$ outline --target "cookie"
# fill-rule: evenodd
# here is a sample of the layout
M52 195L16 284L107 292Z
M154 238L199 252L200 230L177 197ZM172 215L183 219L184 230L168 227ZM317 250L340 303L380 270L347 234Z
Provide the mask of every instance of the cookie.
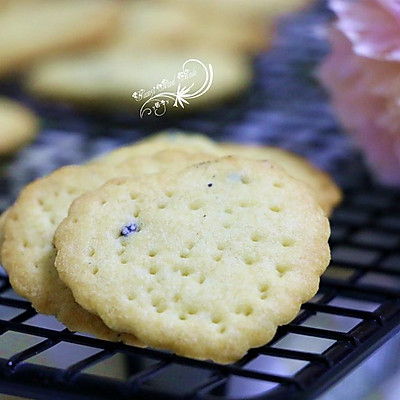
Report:
M315 198L328 216L332 213L333 209L339 204L342 198L342 192L328 174L310 164L306 159L296 154L274 147L264 147L234 144L232 143L222 143L221 148L225 154L240 155L247 158L256 159L265 159L276 163L282 167L291 176L307 184L313 192Z
M5 222L9 212L9 209L6 209L0 216L0 264L1 262L1 250L4 240L4 230Z
M38 131L39 125L39 121L34 113L22 105L16 102L0 96L0 157L12 152L33 140Z
M132 333L142 342L153 347L170 350L180 355L226 363L238 360L251 348L260 346L272 339L278 326L290 322L297 314L301 305L316 293L320 276L329 263L329 223L323 212L303 184L293 179L277 166L269 162L228 157L214 161L197 164L177 173L164 173L113 180L96 190L83 195L72 204L67 217L57 229L54 242L57 249L56 267L60 277L72 291L78 303L88 310L97 314L113 330Z
M220 49L207 49L201 48L162 50L155 52L146 49L138 53L124 48L114 48L95 51L85 55L67 56L46 61L31 70L24 84L27 91L37 97L74 104L86 108L102 108L108 110L127 110L138 115L141 107L154 94L169 93L170 94L156 99L165 101L167 112L187 112L210 107L240 94L248 85L252 78L251 62L247 57ZM183 76L179 82L177 76L182 71L184 62L194 58L199 60L207 67L207 73L198 62L190 62L185 68L194 76ZM203 87L204 84L212 83L207 92L196 98L187 98ZM189 104L176 102L179 89L188 91L182 94ZM135 92L144 94L142 99L138 94L136 99L132 97ZM209 63L213 69L213 81L208 68ZM161 85L159 90L154 89L154 93L150 93L157 85ZM142 118L150 118L145 112ZM151 101L149 107L156 106Z
M293 177L309 185L317 201L329 216L332 212L334 207L338 205L342 197L341 191L331 178L325 173L312 165L305 159L293 153L277 148L235 144L231 143L219 143L212 140L206 136L201 134L187 134L177 131L171 131L154 135L130 146L123 147L111 152L104 156L99 158L100 163L119 163L139 155L151 154L164 148L175 148L180 149L186 152L205 152L211 155L219 156L228 155L236 155L252 159L265 159L275 162Z
M118 17L118 9L117 2L105 0L42 0L38 1L15 1L0 11L0 78L19 69L24 68L39 60L44 56L55 53L59 53L71 49L78 49L100 41L109 35Z
M16 292L29 300L38 312L54 315L71 330L84 331L109 340L122 340L130 344L140 345L132 336L120 336L106 327L97 316L88 313L76 303L70 291L60 280L54 267L55 253L53 238L56 228L66 215L73 200L87 191L99 187L109 179L123 175L142 174L183 168L195 161L203 161L208 155L187 156L184 152L168 151L168 155L161 153L154 157L139 157L122 165L108 166L72 166L61 168L48 176L38 180L27 186L21 193L15 204L8 210L4 230L4 242L2 248L2 262L9 275L10 281Z
M124 44L133 51L137 52L150 49L156 52L163 49L184 48L190 49L199 47L218 48L235 52L253 53L269 47L272 38L273 26L269 21L259 17L250 22L241 16L228 18L223 14L212 12L216 9L204 9L194 6L192 2L144 2L136 1L125 4L123 14L117 35L118 44ZM208 24L203 24L206 18Z
M165 150L188 153L194 155L200 153L205 153L216 156L221 155L216 143L205 135L196 133L186 134L180 131L171 130L165 131L152 135L130 145L121 147L97 158L93 162L102 164L113 165L120 164L127 160L131 160L139 156L154 155L155 153L163 151L159 156L163 156Z

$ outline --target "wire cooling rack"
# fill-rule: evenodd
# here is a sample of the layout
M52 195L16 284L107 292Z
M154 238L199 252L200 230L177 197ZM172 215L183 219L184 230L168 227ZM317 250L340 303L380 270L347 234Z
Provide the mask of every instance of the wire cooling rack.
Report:
M25 395L31 398L105 399L110 398L133 399L149 398L178 399L247 399L251 398L297 400L314 398L348 372L400 329L400 192L370 185L346 193L345 201L332 218L332 263L322 278L319 292L311 301L303 305L301 312L293 322L280 328L274 340L266 346L251 350L246 357L237 363L225 366L178 357L172 354L151 349L139 349L69 332L50 317L38 316L29 303L14 294L5 275L0 277L0 345L7 353L0 356L0 391L11 394ZM123 369L112 376L117 360Z

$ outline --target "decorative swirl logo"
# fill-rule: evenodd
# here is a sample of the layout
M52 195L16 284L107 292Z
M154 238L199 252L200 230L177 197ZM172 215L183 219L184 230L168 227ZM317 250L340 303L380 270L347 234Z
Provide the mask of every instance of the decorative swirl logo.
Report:
M141 119L145 115L149 115L153 114L158 117L163 115L167 112L167 107L173 100L173 106L178 107L185 108L185 104L189 104L189 100L199 97L206 93L211 87L213 80L213 69L211 64L206 65L197 59L189 59L183 63L182 70L175 75L172 81L164 79L163 81L152 88L152 90L146 92L143 88L139 92L135 92L131 95L137 101L149 97L141 107L139 113ZM181 81L185 81L197 75L196 65L200 65L205 74L204 82L200 88L191 93L195 83L193 83L188 86L183 84ZM174 85L179 82L176 92L164 91L160 91ZM161 92L156 94L156 90ZM193 66L192 70L188 67Z

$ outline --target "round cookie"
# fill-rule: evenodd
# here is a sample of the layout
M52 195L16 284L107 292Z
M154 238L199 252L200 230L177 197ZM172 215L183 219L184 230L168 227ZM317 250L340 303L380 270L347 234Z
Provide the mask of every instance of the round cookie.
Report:
M62 280L70 287L78 303L91 312L97 313L112 330L132 333L143 343L185 356L225 363L236 361L251 348L260 346L272 339L278 326L289 322L297 315L301 304L316 294L320 276L327 266L330 258L328 240L330 230L328 220L307 189L277 166L267 161L257 161L228 157L198 164L177 173L164 173L116 179L78 198L71 206L67 217L60 225L55 235L55 245L57 249L56 267Z
M69 206L75 198L88 191L99 187L109 179L124 175L141 174L162 171L166 169L179 170L196 161L203 161L209 157L207 155L187 156L184 152L168 151L167 155L161 152L153 157L139 157L122 165L108 166L93 165L89 166L71 166L62 168L28 185L21 193L15 204L1 218L4 223L4 237L1 260L9 275L10 281L16 292L29 300L38 312L54 315L71 330L87 332L108 340L122 340L128 344L142 345L130 335L119 335L106 327L98 317L83 310L75 301L70 290L60 280L54 267L56 251L53 245L53 236L58 225L67 215Z
M141 107L150 96L137 102L132 96L134 92L147 91L164 81L173 82L177 74L182 71L184 61L195 58L207 65L212 64L214 78L208 91L199 97L191 99L184 109L180 106L174 107L175 98L165 97L164 100L168 101L167 112L184 112L209 107L239 94L247 87L252 78L251 62L243 55L219 49L193 48L189 49L163 49L157 52L145 49L138 53L123 47L116 47L94 51L84 55L72 55L49 60L35 66L27 77L24 87L32 94L41 98L71 103L88 108L105 108L109 110L119 110L123 109L138 113ZM187 68L197 72L194 76L180 82L181 88L193 86L185 96L201 88L206 79L206 73L198 63L191 63ZM175 84L153 93L177 93L179 87L177 78Z
M38 131L39 125L39 121L35 114L21 104L3 97L0 97L0 157L18 149L22 146L30 142L34 138Z
M294 178L299 180L307 184L313 192L315 198L328 216L332 213L333 209L339 204L342 198L342 194L340 189L330 177L329 175L310 164L306 159L296 154L274 147L265 147L234 144L232 143L221 143L220 147L225 155L233 154L252 159L263 159L271 161L280 165L290 175Z
M119 8L115 2L107 0L41 0L39 1L14 1L0 13L0 77L14 72L18 69L24 68L39 60L40 57L70 49L80 48L99 41L108 36L116 21Z

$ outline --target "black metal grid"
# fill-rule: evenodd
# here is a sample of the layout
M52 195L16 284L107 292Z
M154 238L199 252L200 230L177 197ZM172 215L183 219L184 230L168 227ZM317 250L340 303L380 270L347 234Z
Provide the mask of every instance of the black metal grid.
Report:
M184 358L151 349L139 349L72 333L64 329L46 328L31 322L36 314L27 301L18 298L11 290L6 276L0 276L0 343L8 335L21 335L19 352L0 357L0 392L25 395L31 398L55 398L98 399L114 397L125 399L153 398L206 399L254 398L271 399L312 399L335 382L400 329L400 192L369 185L346 193L345 201L332 218L332 263L322 278L319 292L314 299L303 305L301 312L293 322L280 328L274 340L266 346L251 350L245 358L235 364L223 366ZM117 356L123 355L124 373L115 378L105 377L90 370ZM64 352L70 360L55 357L52 365L42 365L35 361L45 354L49 354L60 346L64 346ZM6 308L10 318L3 317Z

